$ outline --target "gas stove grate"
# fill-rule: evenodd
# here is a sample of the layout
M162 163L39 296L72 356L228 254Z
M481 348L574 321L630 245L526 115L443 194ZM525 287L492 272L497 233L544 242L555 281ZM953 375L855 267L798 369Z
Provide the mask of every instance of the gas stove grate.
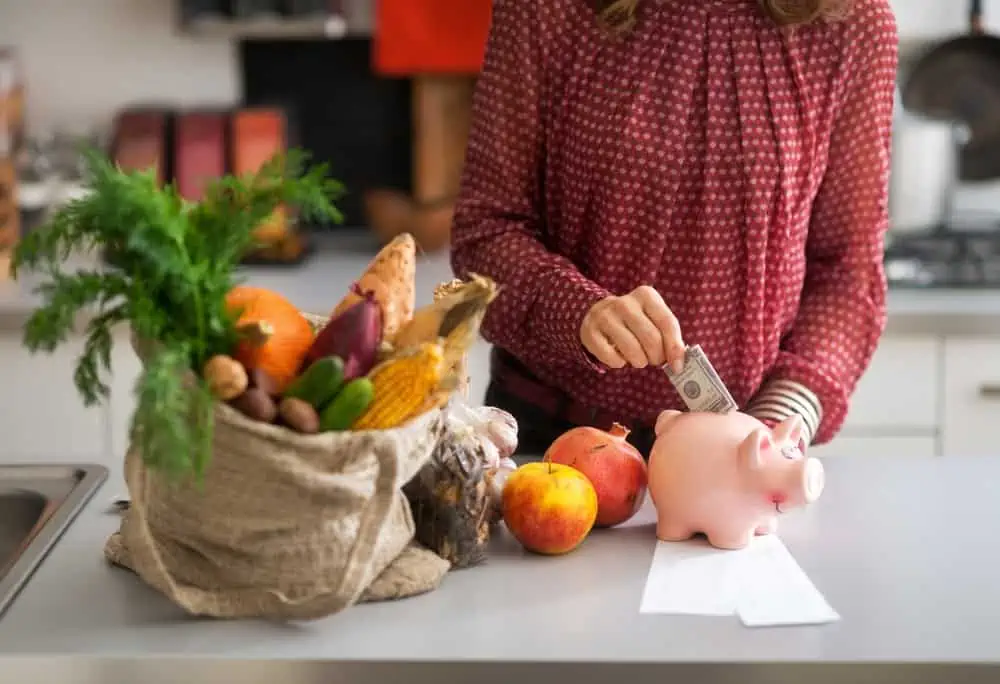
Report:
M1000 288L1000 231L958 231L938 229L924 233L898 236L894 236L885 251L885 269L890 288L946 288L979 289Z

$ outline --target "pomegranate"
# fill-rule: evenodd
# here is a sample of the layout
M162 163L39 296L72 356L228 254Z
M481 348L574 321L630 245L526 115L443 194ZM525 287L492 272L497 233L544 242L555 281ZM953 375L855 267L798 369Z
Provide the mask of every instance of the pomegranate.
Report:
M610 527L621 524L634 516L644 501L647 487L647 468L643 457L635 447L626 441L630 430L616 422L608 432L592 427L579 427L571 429L556 439L545 452L543 461L568 465L582 472L593 483L598 499L598 511L595 527Z

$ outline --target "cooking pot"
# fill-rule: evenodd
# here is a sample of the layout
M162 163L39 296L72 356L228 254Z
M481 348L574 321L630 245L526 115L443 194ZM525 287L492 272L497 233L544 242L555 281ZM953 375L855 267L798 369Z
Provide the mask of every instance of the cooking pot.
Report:
M967 137L967 131L963 125L907 112L898 102L899 97L897 92L897 104L892 133L892 150L889 197L890 224L893 232L928 230L949 224L952 215L952 205L957 179L959 149Z
M958 152L957 178L968 181L982 181L1000 178L1000 37L988 34L983 25L983 4L981 0L971 0L969 6L969 34L943 41L922 55L910 69L902 89L902 103L909 111L934 119L962 122L968 129L968 139Z

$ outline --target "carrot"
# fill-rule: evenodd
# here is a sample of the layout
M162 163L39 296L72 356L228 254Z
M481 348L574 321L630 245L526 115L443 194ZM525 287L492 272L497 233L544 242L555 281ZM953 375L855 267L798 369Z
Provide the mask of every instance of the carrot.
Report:
M415 305L415 295L416 245L412 235L405 233L398 236L382 248L370 263L356 283L356 287L340 301L331 313L331 318L335 317L362 299L361 293L372 292L382 310L383 340L390 337L413 317Z

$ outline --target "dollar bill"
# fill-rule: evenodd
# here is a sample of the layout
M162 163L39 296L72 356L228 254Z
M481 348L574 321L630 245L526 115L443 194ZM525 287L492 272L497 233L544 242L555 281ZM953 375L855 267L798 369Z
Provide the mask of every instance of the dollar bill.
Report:
M690 411L724 413L738 409L737 404L699 345L693 345L686 348L683 370L676 374L667 366L662 367L668 378L674 386Z

